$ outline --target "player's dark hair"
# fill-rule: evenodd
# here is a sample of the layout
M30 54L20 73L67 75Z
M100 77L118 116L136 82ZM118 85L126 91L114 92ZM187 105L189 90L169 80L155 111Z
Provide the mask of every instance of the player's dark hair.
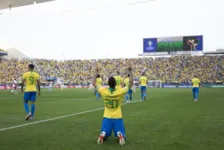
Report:
M29 64L29 66L28 66L30 70L34 70L34 65L33 64Z
M120 75L120 72L119 71L115 72L118 74L116 75Z
M128 74L128 77L130 77L130 74Z
M114 77L110 77L108 80L108 84L110 88L115 89L116 83L116 81Z
M97 78L100 78L100 75L98 73Z
M142 76L146 75L145 74L145 72L142 72Z

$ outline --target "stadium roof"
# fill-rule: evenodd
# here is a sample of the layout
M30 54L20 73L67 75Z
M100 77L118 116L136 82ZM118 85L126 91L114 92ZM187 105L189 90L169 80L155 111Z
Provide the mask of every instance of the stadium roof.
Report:
M9 55L7 53L7 52L0 51L0 57L3 56Z
M54 0L0 0L0 10L10 8L11 6L11 8L23 6L35 4L33 3L37 2L35 3L40 3L52 1Z
M208 52L203 52L206 54L224 54L224 51L206 51Z

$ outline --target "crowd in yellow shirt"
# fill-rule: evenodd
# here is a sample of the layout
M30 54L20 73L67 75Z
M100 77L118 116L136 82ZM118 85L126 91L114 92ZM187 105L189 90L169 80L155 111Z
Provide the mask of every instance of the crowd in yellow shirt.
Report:
M187 57L184 62L185 64L185 66L182 72L182 74L180 78L180 80L185 81L189 79L191 79L196 75L201 81L211 83L216 81L221 80L222 76L221 77L218 73L219 71L223 71L224 67L224 64L222 67L221 65L224 61L224 57L209 56L202 56L200 57Z
M0 84L8 84L12 83L12 82L15 78L20 79L21 79L23 73L27 71L28 66L29 62L28 60L24 60L12 59L13 60L2 59L1 63L0 64Z
M186 82L190 83L195 74L202 82L211 82L223 80L222 78L224 75L224 56L197 56L193 57L189 56L188 57L182 56L176 56L174 57L164 58L166 57L151 59L153 58L144 58L122 59L111 59L89 60L69 60L63 61L40 59L35 59L36 64L41 72L42 76L40 80L44 82L43 77L62 77L65 81L69 81L71 85L72 84L88 84L92 82L92 76L94 72L94 67L97 63L101 69L100 73L104 84L110 76L115 76L116 71L119 70L123 79L125 79L127 74L125 69L129 62L133 68L133 74L134 78L139 78L143 70L145 70L148 80L162 80L163 83L176 81L177 82ZM29 60L21 60L15 59L9 60L3 59L0 63L0 84L11 82L14 77L20 79L23 73L27 71L27 65L32 62Z
M27 59L20 60L15 58L11 59L1 59L0 64L0 84L12 84L12 81L15 79L20 82L21 80L22 82L22 77L23 73L27 72L28 70L28 65L33 62L32 61ZM42 77L41 80L42 81L44 81Z

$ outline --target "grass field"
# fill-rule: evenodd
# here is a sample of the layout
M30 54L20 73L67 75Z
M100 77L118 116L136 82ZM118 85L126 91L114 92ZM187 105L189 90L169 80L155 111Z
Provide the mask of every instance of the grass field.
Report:
M183 49L183 41L175 41L171 42L158 42L158 45L157 52L167 52L171 50L174 51L182 51Z
M102 100L97 101L93 95L93 91L89 91L86 89L66 89L63 91L55 90L51 93L43 89L41 97L38 97L36 105L36 112L34 120L25 121L25 113L21 94L15 95L11 94L10 91L0 91L0 150L110 150L114 149L135 150L224 150L224 89L207 89L205 88L200 90L199 102L193 102L191 93L191 89L149 89L147 100L143 102L138 102L122 106L124 119L127 135L127 140L126 145L122 146L116 143L115 137L111 137L102 145L97 145L96 141L100 131L103 110L93 110L104 107ZM73 116L69 116L62 118L58 118L55 120L46 120L42 122L36 122L46 119L68 115L73 113ZM139 90L134 95L134 100L139 100ZM92 112L86 112L80 115L76 113L92 110ZM25 124L25 126L13 128L7 128Z

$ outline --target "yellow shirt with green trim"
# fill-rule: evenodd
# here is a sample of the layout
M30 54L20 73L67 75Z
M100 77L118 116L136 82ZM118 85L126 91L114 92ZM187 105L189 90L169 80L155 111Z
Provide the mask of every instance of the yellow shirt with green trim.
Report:
M139 79L140 85L142 86L146 86L147 82L147 77L143 76L142 75Z
M105 108L104 109L104 113L103 117L108 118L122 118L121 106L122 102L123 96L127 93L128 89L127 87L121 88L115 90L110 88L105 88L100 86L98 87L97 88L98 92L100 93L104 101Z
M114 76L116 83L116 89L122 88L121 87L123 80L121 76Z
M200 81L198 78L193 78L192 81L193 87L199 87Z
M26 85L25 89L25 92L36 92L37 88L36 89L37 79L38 81L40 77L38 73L34 72L29 72L31 71L24 73L22 77L25 81L25 87Z
M102 79L101 78L97 78L96 80L96 84L97 86L101 86L102 84Z
M129 87L130 81L129 83L129 78L126 78L124 81L126 87Z

